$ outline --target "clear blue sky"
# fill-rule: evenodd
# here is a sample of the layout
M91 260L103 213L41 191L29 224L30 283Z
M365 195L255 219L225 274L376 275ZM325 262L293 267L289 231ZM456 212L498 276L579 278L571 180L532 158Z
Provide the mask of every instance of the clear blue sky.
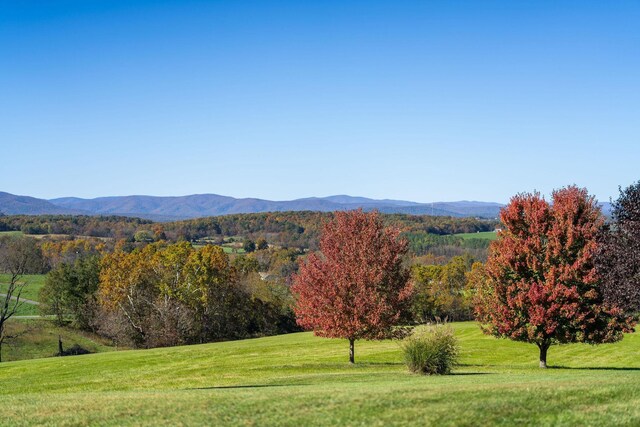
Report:
M47 198L72 195L83 197L136 194L167 195L206 193L279 199L344 194L423 201L479 200L505 202L516 192L538 189L544 193L571 183L586 187L602 201L617 195L617 187L640 180L640 1L326 1L51 1L1 1L0 6L0 101L1 191Z

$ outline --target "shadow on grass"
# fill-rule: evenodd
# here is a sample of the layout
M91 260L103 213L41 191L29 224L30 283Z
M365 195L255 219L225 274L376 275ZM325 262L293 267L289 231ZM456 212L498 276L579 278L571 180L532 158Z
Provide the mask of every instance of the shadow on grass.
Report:
M548 366L548 369L569 370L592 370L613 371L640 371L640 367L571 367L559 365L557 366Z
M401 366L405 364L402 362L357 362L356 360L356 363L348 366Z
M200 387L194 388L188 388L184 390L213 390L220 389L218 390L231 389L242 389L263 388L282 387L303 386L310 385L308 384L258 384L254 385L243 385L221 386Z
M485 375L491 375L496 373L488 372L452 372L452 373L448 375L459 376L466 376Z

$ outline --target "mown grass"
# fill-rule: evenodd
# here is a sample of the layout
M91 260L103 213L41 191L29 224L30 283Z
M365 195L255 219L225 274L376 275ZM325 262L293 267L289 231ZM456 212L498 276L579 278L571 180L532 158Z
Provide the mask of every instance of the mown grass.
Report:
M497 238L497 233L493 231L489 231L487 232L465 233L454 234L456 236L466 240L473 239L496 240Z
M19 306L16 311L15 316L40 316L40 311L38 305L26 303L21 301ZM13 309L13 307L16 303L15 300L10 302L10 308ZM0 299L0 301L4 302L4 299Z
M577 345L551 347L549 361L555 369L541 370L537 368L537 350L535 346L483 336L474 322L453 325L461 342L461 365L449 376L424 377L408 373L397 342L356 342L356 365L347 364L347 341L317 338L307 333L232 342L140 351L113 352L83 356L0 363L0 392L7 410L1 421L9 425L292 425L640 425L640 335L630 335L621 343L596 347Z
M25 285L22 292L21 297L24 298L35 301L39 301L39 293L46 280L46 275L38 275L24 275L19 278L19 283L24 283ZM0 293L5 293L11 278L9 274L0 274Z
M56 325L52 320L40 319L19 319L13 318L7 324L7 335L16 337L7 342L2 348L2 361L10 361L50 357L56 354L58 350L58 337L62 339L64 350L76 344L93 353L97 352L112 351L113 347L109 346L107 341L92 334L81 332L75 329Z

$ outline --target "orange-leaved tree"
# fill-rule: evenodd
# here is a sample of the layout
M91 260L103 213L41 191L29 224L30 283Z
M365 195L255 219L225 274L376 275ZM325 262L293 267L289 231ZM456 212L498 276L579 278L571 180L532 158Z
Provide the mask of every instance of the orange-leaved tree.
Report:
M500 213L504 228L491 246L486 267L487 281L481 281L476 296L476 315L486 333L514 340L535 343L540 350L540 367L546 368L548 347L557 343L581 342L594 344L619 341L633 326L631 320L624 317L618 308L607 305L603 300L601 281L594 264L597 247L596 237L604 222L604 218L595 200L585 189L570 186L553 192L551 205L538 193L516 195Z
M398 238L399 230L385 227L377 212L369 213L358 211L336 212L333 220L325 224L320 242L320 253L312 253L302 264L291 288L297 299L295 311L298 324L304 328L313 330L317 336L348 339L350 346L350 362L354 364L354 342L358 339L382 339L394 336L394 328L410 301L412 287L409 281L409 271L403 265L403 258L407 250L407 242Z

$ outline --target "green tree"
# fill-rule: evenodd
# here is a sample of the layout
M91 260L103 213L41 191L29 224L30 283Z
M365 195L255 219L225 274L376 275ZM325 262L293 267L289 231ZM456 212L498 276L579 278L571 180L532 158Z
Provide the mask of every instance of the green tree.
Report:
M61 264L49 273L43 287L40 292L41 309L44 314L56 315L58 323L63 323L66 314L72 316L74 325L81 329L92 329L92 322L94 313L96 293L99 285L100 265L98 256L91 256L76 260L74 264Z
M245 252L250 253L255 251L256 249L256 243L253 241L249 239L245 239L243 243L243 248Z
M414 320L425 323L436 318L447 318L451 320L467 320L472 318L472 302L467 296L467 274L470 268L469 258L461 256L455 256L446 264L441 266L437 265L415 265L412 270L415 290L415 294L412 305Z

